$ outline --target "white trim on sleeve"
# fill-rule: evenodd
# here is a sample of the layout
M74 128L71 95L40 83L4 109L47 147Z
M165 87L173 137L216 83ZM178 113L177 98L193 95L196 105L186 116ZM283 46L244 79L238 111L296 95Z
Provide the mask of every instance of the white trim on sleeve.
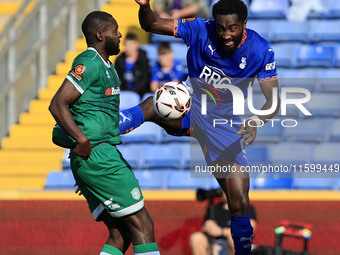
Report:
M75 82L71 76L67 75L67 77L66 77L73 85L80 94L84 94L84 90Z

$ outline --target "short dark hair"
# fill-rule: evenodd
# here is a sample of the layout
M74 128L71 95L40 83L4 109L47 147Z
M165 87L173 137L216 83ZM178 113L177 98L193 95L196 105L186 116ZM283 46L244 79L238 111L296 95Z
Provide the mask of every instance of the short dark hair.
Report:
M248 13L247 7L243 1L241 0L220 0L214 5L213 6L213 11L212 9L213 16L216 21L216 15L225 15L236 14L238 17L238 21L243 22L247 19Z
M109 21L110 18L113 18L111 14L105 12L99 11L94 11L90 13L89 13L84 20L81 27L84 35L88 44L89 44L93 43L95 39L95 35L99 30L103 30Z
M136 34L134 33L133 33L130 32L126 34L125 40L129 40L138 41L138 38Z
M171 48L169 42L160 42L158 46L158 53L159 55L170 52L171 50Z

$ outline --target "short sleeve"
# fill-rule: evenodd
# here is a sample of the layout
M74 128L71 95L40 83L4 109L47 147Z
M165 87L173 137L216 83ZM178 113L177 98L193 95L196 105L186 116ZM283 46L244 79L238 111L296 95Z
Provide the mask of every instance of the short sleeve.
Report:
M66 78L70 81L80 94L83 94L87 88L96 81L98 73L99 73L99 69L98 65L94 61L86 59L76 58L72 64L72 68L69 72Z
M199 18L188 18L190 19L186 19L174 20L174 36L182 38L182 39L187 45L191 45L193 41L194 42L197 41L199 37L199 33L201 26L202 28L203 20Z
M257 77L260 83L261 82L271 80L275 80L278 78L277 75L276 63L274 57L274 52L272 48L271 48L268 43L263 54L263 61L262 68L259 72L257 76Z

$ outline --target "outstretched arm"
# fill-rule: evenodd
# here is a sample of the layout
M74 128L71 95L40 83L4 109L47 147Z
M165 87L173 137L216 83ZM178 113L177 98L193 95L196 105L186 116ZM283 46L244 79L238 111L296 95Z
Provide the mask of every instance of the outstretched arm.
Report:
M169 35L173 35L173 32L174 20L170 19L163 19L157 16L151 9L149 0L134 0L140 5L139 14L139 19L141 27L146 31L158 34Z

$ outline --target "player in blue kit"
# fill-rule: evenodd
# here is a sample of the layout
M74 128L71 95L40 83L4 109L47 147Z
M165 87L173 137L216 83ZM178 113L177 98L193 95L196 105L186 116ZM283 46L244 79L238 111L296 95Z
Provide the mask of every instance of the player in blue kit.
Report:
M213 20L193 19L172 20L159 18L151 9L148 0L135 0L140 5L139 16L140 24L143 29L150 32L180 37L188 47L187 62L190 79L185 82L191 87L193 104L189 113L183 119L170 121L161 118L154 111L151 97L147 99L138 106L121 112L121 122L120 129L121 133L127 133L137 127L145 121L152 121L163 127L169 133L175 135L190 135L195 137L199 142L205 155L206 162L212 166L232 166L235 171L223 176L214 175L226 194L231 214L231 228L236 254L250 254L253 232L250 222L249 211L249 174L240 170L248 164L242 144L250 145L255 139L258 126L275 116L279 109L279 95L272 92L274 88L278 89L277 71L275 66L274 53L267 41L260 36L256 32L246 28L247 16L247 6L240 0L221 0L213 6ZM237 103L248 96L248 88L253 82L256 76L266 100L261 110L269 110L263 115L255 115L243 123L240 117L234 114ZM227 120L234 125L220 125Z

